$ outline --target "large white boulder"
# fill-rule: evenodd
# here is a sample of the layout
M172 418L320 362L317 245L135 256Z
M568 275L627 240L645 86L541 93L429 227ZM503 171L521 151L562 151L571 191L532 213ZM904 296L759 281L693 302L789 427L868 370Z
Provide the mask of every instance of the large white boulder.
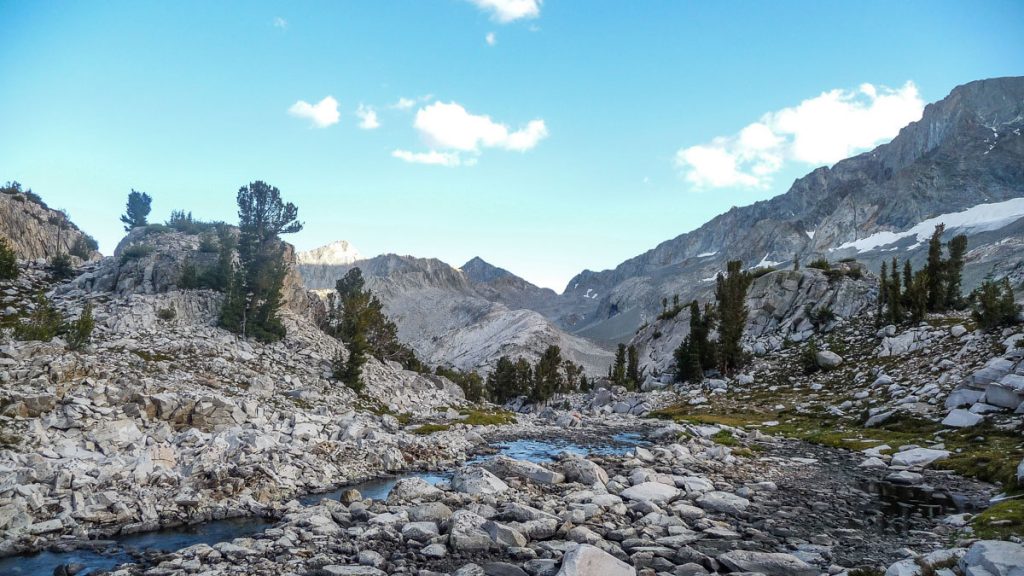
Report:
M657 503L670 501L678 496L680 492L678 488L657 482L643 482L622 491L619 496L627 500L656 502Z
M636 576L636 571L634 567L617 559L613 556L592 545L586 544L581 544L565 553L562 564L557 576Z
M718 562L728 567L730 571L758 573L768 576L815 576L819 575L819 570L793 555L782 553L772 553L742 550L733 550L717 557Z
M944 426L960 428L972 427L980 423L984 418L983 416L961 408L957 408L950 411L948 415L943 419L942 424Z
M948 459L950 451L922 448L914 448L895 454L892 459L891 465L908 467L915 466L926 466L936 461Z
M456 472L451 481L451 487L457 491L472 495L489 495L503 492L508 489L508 485L499 478L481 467L475 466L469 466L463 468Z
M966 554L960 561L959 565L965 576L1024 576L1024 546L1006 541L982 540L971 545Z

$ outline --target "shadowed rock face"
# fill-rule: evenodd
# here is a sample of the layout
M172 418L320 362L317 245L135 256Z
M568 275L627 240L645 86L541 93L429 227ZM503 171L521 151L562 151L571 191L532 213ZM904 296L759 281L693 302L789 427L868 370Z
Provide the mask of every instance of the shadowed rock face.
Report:
M452 267L436 259L425 259L389 254L345 265L299 264L298 269L307 287L313 289L330 289L351 267L360 267L368 287L380 298L388 315L397 323L400 340L409 344L425 362L486 371L493 367L500 355L537 359L550 344L562 348L563 356L583 365L591 375L603 375L611 361L611 353L584 339L567 334L539 313L528 309L514 309L501 301L499 286L518 285L524 290L542 290L509 273L481 262L470 272L491 278L491 282L477 283L466 272Z
M722 214L698 229L671 239L609 271L583 271L569 282L555 313L544 312L561 326L577 334L604 340L627 340L636 328L659 311L661 298L679 293L684 301L707 294L707 286L700 281L724 269L726 260L740 259L749 267L764 261L790 263L796 253L805 261L822 254L834 258L855 254L854 250L833 251L841 245L884 231L903 231L926 219L963 210L981 204L999 202L1024 196L1024 78L1000 78L974 82L955 88L947 98L926 107L921 120L906 126L892 142L829 167L819 168L795 182L785 194ZM983 250L1014 235L1012 225L995 231L968 230L971 248L980 249L969 262L964 289L969 289L990 271L1000 272L1007 262L1021 260L1021 250ZM908 248L914 241L907 240L896 252L871 251L857 255L876 272L882 259L896 255L920 261L924 247Z
M67 253L87 235L61 213L31 200L24 194L0 194L0 236L8 241L20 259L29 260L54 257L57 253ZM92 256L99 256L98 252L93 252Z

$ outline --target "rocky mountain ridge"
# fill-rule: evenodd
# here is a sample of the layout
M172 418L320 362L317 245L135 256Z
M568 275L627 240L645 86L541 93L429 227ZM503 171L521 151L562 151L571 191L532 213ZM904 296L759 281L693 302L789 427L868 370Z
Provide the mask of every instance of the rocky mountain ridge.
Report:
M924 220L986 204L1001 203L1024 195L1024 77L981 80L957 87L945 99L927 106L921 119L902 129L897 137L871 151L816 170L797 180L785 194L722 214L696 230L673 238L611 270L581 272L568 283L557 312L548 316L573 333L601 340L625 340L645 321L657 314L662 298L680 294L685 301L707 292L701 281L724 269L724 261L739 259L747 266L790 264L795 254L805 262L819 256L838 258L854 254L876 271L882 260L894 256L920 261L924 249L909 239L895 247L884 245L865 251L839 247L881 232L905 230ZM965 288L970 288L991 272L1000 273L1010 261L1020 262L1021 252L995 254L993 247L1004 241L1018 242L1022 214L998 228L980 231L967 228L973 253L968 265Z
M584 366L589 375L604 375L611 360L610 352L584 339L567 334L537 312L527 309L512 309L501 300L511 301L525 291L542 290L500 269L486 267L483 261L469 263L469 274L438 260L388 254L346 265L321 265L299 264L298 269L307 288L318 290L333 289L335 282L354 266L360 268L368 286L384 305L386 313L398 326L399 338L413 348L421 359L429 364L453 366L460 369L488 372L502 355L536 360L550 344L559 346L564 357Z

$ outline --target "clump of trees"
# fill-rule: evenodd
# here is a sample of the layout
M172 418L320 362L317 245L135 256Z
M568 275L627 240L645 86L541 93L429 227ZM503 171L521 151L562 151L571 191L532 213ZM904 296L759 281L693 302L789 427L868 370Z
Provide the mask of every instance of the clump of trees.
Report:
M37 296L31 314L27 317L20 320L14 327L13 335L17 340L49 341L58 336L64 337L70 349L75 350L81 350L88 344L95 326L92 304L87 302L78 318L69 322L65 317L41 291Z
M327 330L346 344L349 352L347 359L340 352L334 361L334 376L359 393L363 388L361 375L368 356L372 355L382 361L394 361L400 363L404 368L422 372L425 368L412 349L402 343L397 336L397 326L384 313L382 303L366 286L361 270L357 267L348 271L345 276L336 282L338 305L333 307L327 325ZM475 392L467 392L467 396Z
M560 347L551 344L532 367L526 359L520 358L514 361L508 356L500 357L494 369L488 376L485 387L485 393L492 402L502 404L521 396L525 396L532 402L537 403L546 401L556 394L562 394L590 390L590 384L585 375L582 366L562 357Z
M1004 277L1001 281L997 282L987 278L972 294L971 298L973 302L972 316L981 328L989 330L1018 323L1021 306L1016 304L1013 290L1008 278Z
M220 323L222 327L244 336L251 336L262 342L274 342L284 337L285 329L277 315L282 302L281 290L287 270L284 258L285 246L279 236L300 231L303 226L298 220L298 210L294 204L282 201L279 189L261 181L256 181L239 189L237 199L239 220L238 263L230 277L225 301L221 313Z
M439 366L435 368L435 374L445 377L460 387L465 395L466 399L473 403L484 401L486 392L485 388L484 379L475 371L465 371L454 368Z
M889 267L884 261L880 273L880 285L877 309L878 323L900 324L906 321L919 322L930 312L942 312L963 307L965 303L961 293L962 275L967 247L966 235L957 235L946 243L948 256L944 258L941 238L944 232L944 224L939 224L935 228L929 242L928 258L924 268L915 272L909 259L904 261L901 273L898 259L894 257Z
M741 342L749 310L746 305L746 297L752 278L751 274L742 270L742 261L729 261L726 274L720 273L716 279L715 305L707 304L702 309L696 301L690 303L690 333L674 352L676 381L701 381L705 371L714 368L725 374L732 374L748 360L742 349ZM717 330L717 340L711 340L712 332Z
M615 361L613 365L609 367L609 378L614 384L622 386L630 390L635 390L639 388L645 370L639 369L638 351L634 344L628 346L620 343L617 349Z
M151 210L151 206L152 198L147 193L137 191L132 189L128 197L125 214L121 215L120 220L124 225L125 232L129 232L135 228L147 226L148 222L147 218Z
M0 237L0 280L9 281L17 279L20 272L18 267L17 256L10 244L6 238Z

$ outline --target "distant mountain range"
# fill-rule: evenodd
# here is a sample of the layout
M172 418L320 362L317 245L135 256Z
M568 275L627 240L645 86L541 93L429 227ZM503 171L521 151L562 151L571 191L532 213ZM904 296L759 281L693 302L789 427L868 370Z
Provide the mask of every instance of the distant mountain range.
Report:
M695 230L676 237L607 271L577 273L561 295L534 285L508 271L475 257L457 270L439 261L389 255L366 260L353 259L347 243L300 255L300 270L308 286L327 289L351 264L362 267L400 326L400 334L428 359L474 368L491 365L501 353L534 355L548 343L556 343L599 373L610 359L602 347L629 340L662 309L662 298L710 299L714 278L729 260L743 260L745 267L792 266L794 260L857 258L877 272L881 262L895 256L921 264L925 256L925 241L937 223L945 223L947 237L960 233L969 235L969 248L964 287L969 290L987 276L1009 276L1018 287L1024 279L1024 77L981 80L955 88L946 98L925 108L922 119L905 127L893 141L829 167L819 168L795 182L786 194L724 213Z

